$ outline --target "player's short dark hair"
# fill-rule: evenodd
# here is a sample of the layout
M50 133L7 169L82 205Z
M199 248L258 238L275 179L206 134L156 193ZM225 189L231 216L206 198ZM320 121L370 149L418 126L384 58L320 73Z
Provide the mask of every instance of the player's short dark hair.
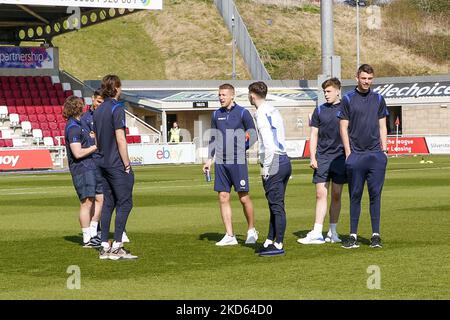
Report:
M73 95L68 97L65 101L62 115L65 120L67 120L72 117L75 118L79 116L83 113L84 103L82 99L76 96Z
M93 96L96 97L102 96L100 87L99 89L98 89L93 92Z
M255 82L249 85L248 89L250 93L253 93L264 99L266 98L268 90L267 86L264 82L260 81L259 82Z
M224 83L226 84L223 84L219 86L219 90L230 90L234 93L235 93L235 89L234 86L228 83Z
M322 87L325 91L326 88L331 86L335 88L336 89L340 90L341 88L341 83L339 79L334 77L327 80L322 83Z
M368 64L362 64L358 69L357 75L359 76L362 72L364 72L370 74L374 74L374 70L372 66Z
M102 79L101 90L100 88L102 98L113 98L116 96L117 92L117 88L121 88L121 81L118 76L114 75L107 75Z

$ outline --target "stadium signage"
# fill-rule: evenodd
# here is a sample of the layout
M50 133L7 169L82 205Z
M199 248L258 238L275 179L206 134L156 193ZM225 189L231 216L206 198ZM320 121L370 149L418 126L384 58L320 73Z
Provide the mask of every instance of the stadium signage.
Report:
M386 84L377 86L374 90L386 98L400 98L423 97L450 96L450 82L438 82L434 83L427 82L423 83L405 84Z
M394 137L388 137L387 142L388 154L428 154L430 153L427 146L426 142L425 137L399 137L398 139Z
M183 144L163 144L159 145L137 144L132 144L128 145L129 157L133 164L167 164L190 163L194 163L196 159L195 154L196 154L195 145L187 143Z
M29 47L0 47L0 68L8 68L31 69L54 69L54 55L53 48Z
M0 4L30 5L62 6L69 7L84 7L107 8L115 8L138 9L145 9L149 10L162 9L162 0L48 0L44 1L40 0L0 0Z
M193 107L196 108L208 108L208 101L195 101L197 102L193 102Z
M49 169L53 167L53 164L49 150L9 150L7 151L0 151L0 171L22 170L45 169Z
M450 137L448 136L435 136L431 137L426 137L426 142L429 150L431 154L450 154Z

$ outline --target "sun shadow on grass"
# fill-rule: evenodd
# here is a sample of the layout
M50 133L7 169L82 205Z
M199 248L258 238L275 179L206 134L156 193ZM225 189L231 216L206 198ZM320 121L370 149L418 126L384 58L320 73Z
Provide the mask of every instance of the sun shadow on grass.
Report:
M213 242L217 242L221 240L223 238L224 234L216 233L204 233L199 236L199 240L205 240Z
M292 233L292 234L298 238L302 238L306 237L307 233L311 231L312 230L300 230ZM370 245L370 240L366 238L362 237L358 235L358 237L357 241L361 243L361 244ZM349 236L347 235L341 235L339 236L342 241L342 242L346 242L349 238ZM322 233L324 238L324 240L327 234L326 232L324 233Z
M222 233L204 233L200 235L199 236L198 240L214 242L214 243L219 241L223 238L224 234ZM257 243L255 244L245 244L245 242L246 238L242 235L241 234L237 234L235 235L238 241L241 246L249 248L255 251L255 252L259 251L262 247L262 244Z
M69 236L65 236L63 237L65 241L66 241L81 245L83 243L82 239L83 239L81 235L73 235Z

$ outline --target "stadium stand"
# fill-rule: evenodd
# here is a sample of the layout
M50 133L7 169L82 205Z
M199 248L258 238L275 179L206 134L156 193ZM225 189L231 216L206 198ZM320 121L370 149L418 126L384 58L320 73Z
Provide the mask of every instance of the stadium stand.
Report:
M40 138L50 137L53 141L56 146L62 139L56 139L64 134L65 121L62 116L63 105L66 97L74 94L70 87L69 83L60 84L59 77L43 76L0 76L0 116L3 125L5 120L9 119L9 126L15 130L12 138L27 137L31 132L40 129L42 135ZM22 143L12 144L15 146L27 146L27 140L21 139ZM20 133L16 133L16 128L21 128ZM9 142L4 146L10 146Z
M61 83L59 77L55 76L0 76L0 118L3 126L9 119L9 127L13 130L13 134L6 134L8 139L5 138L0 147L17 147L30 146L44 142L44 146L53 146L64 145L65 141L64 136L64 131L66 122L62 116L64 100L71 95L76 95L81 97L81 92L71 89L70 83ZM141 143L142 139L137 127L133 127L126 130L128 143ZM20 139L20 142L14 143L10 143L9 139ZM22 139L31 135L34 136L32 140ZM85 106L84 112L88 110L89 106ZM52 144L50 143L50 139L45 138L51 138Z

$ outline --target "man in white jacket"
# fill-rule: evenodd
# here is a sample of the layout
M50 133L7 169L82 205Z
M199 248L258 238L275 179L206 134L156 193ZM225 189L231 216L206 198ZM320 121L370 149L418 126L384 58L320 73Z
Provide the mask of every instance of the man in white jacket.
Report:
M286 220L285 203L284 201L286 188L292 171L290 160L286 153L285 133L284 129L283 120L279 111L264 100L266 99L268 89L264 82L254 82L249 87L249 100L251 104L255 106L257 110L255 116L258 133L259 147L258 151L264 190L269 205L270 213L270 222L268 235L262 249L259 253L260 256L275 256L284 255L283 242L286 226Z

